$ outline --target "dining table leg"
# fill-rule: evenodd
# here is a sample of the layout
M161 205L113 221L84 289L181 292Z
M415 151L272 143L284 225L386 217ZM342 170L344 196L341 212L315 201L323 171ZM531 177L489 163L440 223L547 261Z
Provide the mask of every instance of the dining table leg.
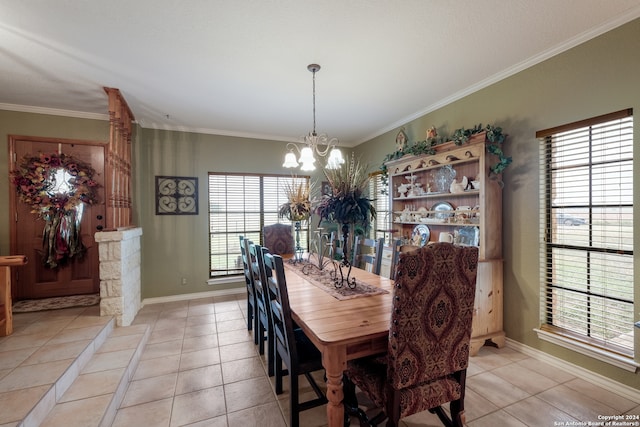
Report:
M344 409L343 400L344 396L343 389L343 373L346 368L346 346L329 346L322 350L322 362L327 378L327 397L328 401L327 408L327 417L328 427L339 427L344 425Z

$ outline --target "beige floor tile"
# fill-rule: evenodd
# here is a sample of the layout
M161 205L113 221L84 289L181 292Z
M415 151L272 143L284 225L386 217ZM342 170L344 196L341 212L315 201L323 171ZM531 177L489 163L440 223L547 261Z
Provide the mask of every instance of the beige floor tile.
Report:
M155 344L147 344L145 347L141 356L141 360L145 360L174 355L179 355L182 350L182 340L175 340L171 341L163 342Z
M206 302L191 304L191 301L188 310L188 317L204 315L212 314L216 313L213 305L210 301Z
M10 391L32 387L43 385L52 384L66 371L73 361L73 359L49 362L36 365L20 367L17 368L0 380L0 393Z
M217 323L218 332L226 332L238 330L246 330L249 334L253 334L253 331L247 331L247 323L244 318L242 319L235 319L226 321L222 321Z
M191 326L207 324L216 324L216 315L213 313L207 313L209 314L204 314L193 316L189 316L186 321L186 326Z
M107 395L74 401L65 403L57 404L42 424L41 427L79 427L98 426L111 400L111 396Z
M132 322L131 326L147 325L152 326L156 323L158 316L158 312L151 312L143 313L139 312L138 314Z
M467 425L469 427L527 427L527 425L523 423L503 410L498 410L500 411L493 412L479 419L468 422ZM537 425L541 426L544 424L539 424ZM554 424L550 424L551 426Z
M154 427L168 427L170 424L171 411L173 403L173 398L168 398L124 408L118 410L111 427L153 426Z
M212 348L219 346L217 334L212 334L208 335L205 335L193 337L185 338L182 347L182 351L186 352Z
M482 347L476 356L472 358L474 365L485 370L490 370L510 364L515 362L513 360L496 352L494 348L490 347Z
M175 395L178 395L197 391L222 385L223 384L221 368L219 364L216 364L179 372L177 382Z
M258 357L251 357L253 358L242 359L222 363L222 372L225 385L226 384L251 378L260 377L265 375L265 368L260 358Z
M467 387L465 393L465 410L467 422L484 416L499 409L498 405L495 405L475 391ZM448 404L444 406L448 408Z
M109 316L99 316L99 307L97 313L77 317L72 320L67 327L68 329L77 328L83 328L100 325L105 325L113 320L113 318Z
M31 348L39 348L47 343L51 339L52 335L47 333L42 334L18 335L11 335L0 341L0 352L10 351Z
M532 395L556 386L558 383L547 377L520 365L511 364L492 370L491 372Z
M131 382L124 397L121 407L126 407L163 399L174 396L177 378L177 373L139 380Z
M36 334L45 335L52 337L59 333L61 331L65 329L73 320L72 318L63 318L55 320L49 320L46 322L38 322L31 324L23 329L19 330L15 332L15 336L20 336Z
M245 327L240 329L234 330L226 332L221 332L219 329L217 333L219 345L222 346L240 343L245 342L253 338L253 332L248 331Z
M613 408L621 414L626 413L634 408L639 402L634 402L615 393L605 390L599 386L579 378L564 383L564 385L584 395L589 396L603 403L608 406ZM640 399L640 392L638 395L638 399Z
M164 310L159 314L159 319L177 319L186 318L188 315L188 309L182 308L174 308L176 309Z
M18 366L32 354L39 349L36 347L0 352L0 370L12 369Z
M224 385L225 399L227 407L227 412L233 412L259 405L275 401L275 396L271 384L266 377L254 378Z
M564 385L563 384L536 395L541 399L567 413L579 421L592 422L598 421L598 415L609 414L617 414L620 412L603 403L595 398L583 394Z
M84 340L80 341L75 341L67 343L62 343L50 345L48 343L35 352L20 365L22 366L38 364L59 360L74 359L84 351L93 342L90 340Z
M229 296L229 300L223 301L224 297L220 297L215 304L215 312L220 313L232 311L239 311L240 307L238 300L233 297ZM243 301L246 306L246 294Z
M42 386L27 388L4 393L0 393L0 418L0 425L15 423L23 419L27 414L39 401L50 388L49 384Z
M179 369L180 359L180 354L154 359L144 360L139 362L132 379L137 380L174 373L177 373Z
M216 322L229 321L229 320L240 319L244 319L243 313L242 313L240 309L236 307L236 309L227 311L221 312L216 311L215 318L216 316Z
M472 390L496 405L503 407L510 404L529 397L529 394L503 379L490 372L484 372L467 379L467 388Z
M210 348L212 349L207 349L190 352L182 352L181 356L179 369L180 371L187 370L220 363L220 356L218 348Z
M215 323L205 323L199 324L187 325L184 332L184 337L186 338L213 334L217 333L217 328Z
M188 309L189 303L189 301L174 301L170 302L162 303L160 307L162 312L163 311L170 311L178 309L184 309L182 310Z
M145 334L149 326L142 324L137 325L133 325L124 327L117 327L110 333L110 337L113 337L129 335L141 335Z
M213 301L213 297L204 297L206 298L201 298L189 300L189 315L191 315L191 310L201 308L209 310L213 310L215 306L214 307Z
M155 322L153 327L153 331L178 327L184 328L187 322L187 318L172 319L160 318Z
M221 361L224 362L246 358L253 357L258 355L258 346L255 345L252 340L243 343L233 344L219 347Z
M119 368L127 367L135 352L135 349L126 349L128 350L123 350L111 352L99 353L94 354L93 356L84 368L83 367L82 373L88 373Z
M153 344L163 342L183 339L185 334L185 328L176 326L175 327L165 328L167 329L154 330L150 335L147 344Z
M236 427L232 424L228 424L226 415L219 416L207 419L197 422L188 424L188 427Z
M504 408L504 411L518 419L526 425L533 426L548 426L561 425L569 421L588 421L586 420L577 419L562 411L555 406L535 396L517 402Z
M101 353L110 352L128 349L132 349L137 348L142 338L142 334L137 334L133 335L117 336L112 336L108 337L104 343L97 351L97 353Z
M403 427L422 427L429 426L438 427L442 426L442 424L437 416L437 415L429 413L428 411L424 411L417 414L412 415L400 420L399 425Z
M223 387L221 386L175 396L173 406L170 426L181 426L214 418L225 414L224 393Z
M60 402L65 402L108 394L114 394L125 372L125 367L116 369L80 375L76 379L67 391L61 397Z
M550 378L558 383L563 383L571 380L575 378L572 374L569 373L564 370L551 365L545 362L531 358L516 362L518 364L547 377Z
M626 412L626 414L633 415L640 415L640 405L639 405Z
M95 338L104 328L103 324L95 326L83 328L65 329L61 331L50 340L47 344L54 344L85 340L91 340Z
M265 404L256 406L235 412L227 413L229 427L236 426L250 426L273 427L287 427L279 406L276 401ZM300 424L302 425L307 426L307 424Z

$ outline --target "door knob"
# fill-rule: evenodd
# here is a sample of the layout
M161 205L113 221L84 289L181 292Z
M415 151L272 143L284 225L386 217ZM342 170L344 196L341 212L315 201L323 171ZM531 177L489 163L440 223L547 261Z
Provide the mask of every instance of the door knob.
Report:
M101 231L104 227L102 225L98 225L97 227L96 225L96 229L99 231Z
M99 220L102 220L103 218L103 216L102 215L98 215L95 217Z

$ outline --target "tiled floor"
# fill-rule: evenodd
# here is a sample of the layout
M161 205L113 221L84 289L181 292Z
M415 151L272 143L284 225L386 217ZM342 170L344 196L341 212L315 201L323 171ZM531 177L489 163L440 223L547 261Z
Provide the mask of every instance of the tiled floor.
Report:
M135 373L113 422L114 427L129 426L286 426L288 418L288 395L275 396L272 382L266 374L263 357L259 356L251 335L246 329L246 301L243 295L237 297L213 298L149 305L141 310L133 324L151 324L152 331ZM569 422L595 423L603 415L640 414L640 396L634 401L607 391L550 365L531 358L510 348L498 349L484 346L477 357L472 357L467 380L466 411L468 427L497 426L554 426ZM6 338L0 340L0 427L17 425L2 415L9 406L23 406L39 392L41 386L35 384L24 390L12 389L12 378L29 373L26 364L35 367L42 376L75 351L72 342L83 340L81 332L69 330L82 324L83 332L90 335L91 322L101 322L89 309L84 320L65 321L65 313L79 313L79 308L45 314L15 315L18 333L10 346ZM326 426L325 406L302 412L301 427ZM400 421L404 427L441 425L435 416L423 412ZM96 388L93 398L76 400L78 412L99 398L102 381L88 382L87 386ZM56 341L65 343L56 355L42 356L41 346ZM33 322L30 330L21 329L20 325L35 316L49 317L39 327ZM118 359L123 350L115 349L102 355L112 360ZM64 401L73 402L72 388L63 397ZM99 371L99 361L91 361L92 370ZM303 392L311 393L307 385Z

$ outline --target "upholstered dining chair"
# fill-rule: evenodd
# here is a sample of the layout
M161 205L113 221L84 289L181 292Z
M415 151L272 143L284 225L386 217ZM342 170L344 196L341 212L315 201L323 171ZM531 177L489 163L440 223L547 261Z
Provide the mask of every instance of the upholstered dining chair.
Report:
M465 421L464 406L466 371L468 365L472 319L474 304L478 258L478 248L455 246L449 243L434 243L406 253L401 253L397 268L387 353L381 356L353 360L347 363L345 383L345 406L349 412L358 415L361 421L373 425L388 417L387 427L398 426L399 419L424 410L437 414L445 426L462 427ZM383 411L370 421L358 406L355 395L356 384ZM450 402L450 416L445 412L442 405Z
M356 235L352 252L352 265L356 267L364 267L368 264L372 265L371 270L374 274L380 274L382 263L382 254L384 243L384 238L372 239Z
M254 343L258 345L258 320L256 303L256 299L253 280L253 275L251 269L250 262L249 249L250 241L243 236L239 236L241 255L243 265L243 269L247 291L247 328L249 331L253 330L254 334Z
M279 223L268 225L263 227L263 246L267 248L270 253L280 255L295 254L295 246L292 228L291 225Z
M399 259L400 253L405 252L409 252L417 249L421 246L409 245L403 245L403 239L397 239L393 242L392 249L392 257L390 269L390 273L389 278L393 280L395 279L395 275Z
M267 349L266 353L267 359L268 373L269 377L274 375L274 357L275 353L273 328L271 312L271 296L266 281L266 274L263 267L263 257L268 252L267 248L251 243L249 246L250 263L256 300L258 340L259 352L262 356L265 352L264 343L267 342Z
M268 253L264 255L264 268L266 273L269 289L275 296L271 303L273 324L274 328L276 353L275 362L275 382L276 394L283 394L283 376L289 374L290 413L289 427L299 427L299 412L328 403L326 397L310 373L323 369L321 359L321 354L300 328L295 328L291 313L282 256ZM304 375L315 393L316 398L303 402L299 402L299 375ZM283 371L283 362L287 369Z

